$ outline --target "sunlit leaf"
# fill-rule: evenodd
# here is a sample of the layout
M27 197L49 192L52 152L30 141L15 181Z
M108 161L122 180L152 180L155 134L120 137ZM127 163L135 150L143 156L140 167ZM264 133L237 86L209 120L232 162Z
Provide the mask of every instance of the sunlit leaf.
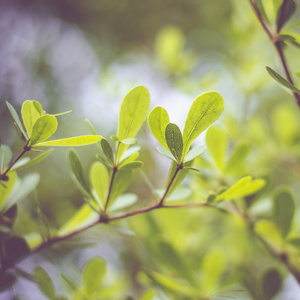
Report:
M119 119L118 132L117 136L119 140L134 138L147 116L149 110L150 102L150 96L148 91L145 87L141 86L137 86L130 91L124 98L121 107L119 115ZM118 158L121 158L128 145L120 144L118 152Z
M70 150L69 153L69 164L74 175L77 181L82 188L84 192L88 195L90 195L90 188L85 178L82 165L78 155L77 154L74 150Z
M211 126L208 130L206 134L206 143L209 150L215 162L215 163L220 170L223 171L226 159L228 140L226 131L222 128L218 126Z
M282 246L282 238L280 233L277 227L274 223L269 220L265 219L263 219L255 223L255 227L254 228L255 232L261 236L266 240L275 244L275 245Z
M138 152L141 148L140 146L134 146L132 147L131 147L125 150L125 151L120 160L120 164L127 161L129 158L130 160L132 156ZM139 155L133 157L136 157L132 160L135 160L138 156Z
M101 147L104 154L108 160L111 164L114 164L114 156L113 151L111 146L107 140L103 138L101 141Z
M48 274L42 267L39 266L34 269L34 275L37 280L37 282L38 286L45 296L52 300L56 300L57 298L57 296L55 288L53 283L52 280Z
M283 26L291 17L295 12L296 10L296 4L295 0L283 0L277 15L277 32L280 32Z
M270 67L266 67L266 69L272 78L276 81L281 85L285 86L285 87L298 94L300 94L300 90L297 88L284 78L272 69Z
M120 170L134 169L142 167L144 164L143 162L139 161L132 161L134 162L130 162L123 164L122 165L119 169Z
M20 132L21 132L26 139L28 139L28 136L23 126L15 109L9 102L6 102L8 108L15 123Z
M170 123L166 126L165 133L165 138L169 149L172 154L178 162L180 162L182 157L183 143L182 136L181 132L179 128L176 124Z
M55 117L50 115L44 115L38 118L37 118L32 128L31 134L30 137L30 145L32 146L36 146L36 144L40 143L46 140L51 137L56 130L57 128L57 121Z
M138 140L135 138L126 138L128 139L124 139L120 140L121 143L127 145L133 145L138 143Z
M83 285L84 291L86 295L89 295L93 293L99 289L102 281L106 273L106 263L104 259L102 257L96 256L88 261L85 265L83 269L83 275L82 273L83 281Z
M222 112L224 107L224 102L222 97L219 93L215 92L206 92L196 98L191 107L188 114L183 132L183 156L184 158L189 149L193 141L207 128L218 119Z
M277 191L273 198L273 217L274 221L278 228L283 238L285 238L288 234L290 230L292 223L295 211L295 204L291 194L288 190L283 189L278 191Z
M259 190L265 185L265 181L262 179L258 179L252 180L251 176L246 176L241 179L225 191L217 196L216 201L224 200L228 200L240 197L244 197L252 194Z
M109 186L109 175L107 169L102 163L98 162L97 162L92 165L90 173L90 179L92 186L95 190L101 202L103 207L104 207L106 199Z
M154 136L157 140L164 148L168 149L168 147L165 138L165 133L166 127L170 122L168 114L166 110L162 107L158 106L153 109L150 113L148 117L148 123L151 131Z
M101 140L102 138L102 136L90 135L84 135L86 136L81 136L69 138L54 140L49 141L41 143L36 144L35 146L66 146L70 147L75 146L81 146L93 144Z
M32 100L27 100L23 103L21 111L23 122L29 137L32 141L32 131L33 127L39 117L40 118L43 114L43 110L40 105L39 102ZM33 144L32 142L31 140L31 144Z

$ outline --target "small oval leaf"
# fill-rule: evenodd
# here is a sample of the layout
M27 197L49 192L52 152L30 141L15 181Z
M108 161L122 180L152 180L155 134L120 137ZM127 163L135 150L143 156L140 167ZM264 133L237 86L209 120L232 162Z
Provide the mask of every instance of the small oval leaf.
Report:
M113 166L114 163L114 156L113 151L111 146L107 140L103 138L101 141L101 147L104 154L108 160Z
M165 138L169 149L178 162L180 162L182 157L183 143L182 135L180 130L178 126L176 124L170 123L166 126L165 133Z

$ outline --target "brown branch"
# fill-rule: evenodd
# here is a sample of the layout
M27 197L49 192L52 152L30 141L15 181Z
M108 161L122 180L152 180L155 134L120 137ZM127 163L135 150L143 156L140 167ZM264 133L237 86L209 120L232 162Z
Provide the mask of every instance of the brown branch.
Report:
M257 6L253 0L249 0L249 2L258 20L266 33L270 39L278 54L286 76L286 78L293 86L294 84L290 72L288 68L287 63L282 47L282 41L279 40L278 37L279 32L274 33L267 24ZM293 95L295 99L299 109L300 109L300 95L294 92L293 91Z

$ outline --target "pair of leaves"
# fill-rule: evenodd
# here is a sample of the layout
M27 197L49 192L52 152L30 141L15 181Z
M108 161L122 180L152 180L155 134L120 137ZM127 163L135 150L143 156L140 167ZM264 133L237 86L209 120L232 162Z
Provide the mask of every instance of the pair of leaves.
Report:
M265 181L262 179L256 179L252 180L251 176L246 176L241 179L225 191L220 194L216 197L215 201L228 200L229 200L250 195L256 192L262 188L265 184Z
M216 92L207 92L196 98L189 111L184 128L183 135L177 125L169 122L169 117L165 109L161 107L154 108L150 113L148 118L148 122L151 132L158 141L175 159L178 162L184 161L192 143L205 129L218 119L224 107L224 102L222 96ZM166 152L159 147L158 151L170 157Z

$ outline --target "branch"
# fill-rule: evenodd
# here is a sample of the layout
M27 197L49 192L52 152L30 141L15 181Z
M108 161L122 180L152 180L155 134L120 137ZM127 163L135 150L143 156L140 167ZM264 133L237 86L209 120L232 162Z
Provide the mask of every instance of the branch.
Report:
M287 65L286 59L282 48L282 43L278 38L278 36L279 32L273 32L267 24L264 19L262 15L254 1L255 0L248 0L258 20L266 33L270 39L278 54L286 76L286 79L293 85L295 84L294 83ZM300 95L294 92L293 91L293 95L295 99L299 109L300 109Z

